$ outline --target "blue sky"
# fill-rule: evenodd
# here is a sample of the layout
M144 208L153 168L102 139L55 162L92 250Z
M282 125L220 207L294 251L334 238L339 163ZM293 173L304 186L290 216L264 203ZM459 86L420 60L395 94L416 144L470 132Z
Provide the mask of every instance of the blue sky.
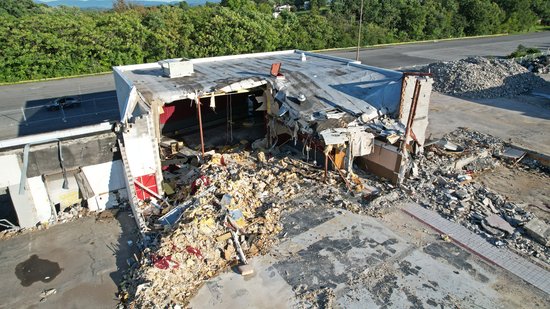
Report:
M51 6L64 5L74 6L84 8L94 7L107 8L111 8L112 6L113 0L34 0L35 2L47 4ZM141 3L146 2L150 5L167 3L172 2L184 1L182 0L127 0L127 2L134 2ZM186 0L189 5L205 4L206 0ZM208 0L211 2L218 2L221 0Z
M72 0L69 2L75 2L73 3L82 2L92 3L95 2L105 2L105 0ZM156 2L173 2L178 0L147 0L145 1ZM45 3L59 1L57 0L34 0L37 2L41 2ZM131 2L131 0L128 1Z

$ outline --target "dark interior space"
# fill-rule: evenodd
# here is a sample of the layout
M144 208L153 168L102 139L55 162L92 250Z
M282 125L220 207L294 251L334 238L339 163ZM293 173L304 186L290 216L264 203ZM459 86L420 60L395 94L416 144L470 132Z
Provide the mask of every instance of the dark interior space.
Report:
M19 224L16 212L13 205L8 188L0 188L0 219L6 219L14 225L18 226ZM0 231L8 229L6 227L0 225Z
M261 97L263 93L262 88L251 92L230 94L215 97L215 108L211 108L211 98L201 98L201 113L203 128L203 134L206 148L212 148L218 146L237 143L242 140L252 141L265 136L265 111L255 111L262 105L255 97ZM160 115L160 122L162 135L184 142L185 146L194 149L200 148L200 133L198 116L196 104L190 100L184 100L164 105L164 113Z

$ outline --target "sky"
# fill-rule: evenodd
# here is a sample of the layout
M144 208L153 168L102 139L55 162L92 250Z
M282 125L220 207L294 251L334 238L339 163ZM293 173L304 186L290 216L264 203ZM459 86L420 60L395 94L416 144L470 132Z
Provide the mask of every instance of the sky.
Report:
M49 6L62 5L75 6L83 8L91 7L110 8L112 7L113 0L34 0L35 2L48 4ZM138 2L146 2L153 5L157 3L159 4L173 2L178 2L178 0L128 0L129 3L133 1ZM190 4L200 4L206 2L206 0L191 0L186 2ZM212 2L220 2L218 1L209 1Z

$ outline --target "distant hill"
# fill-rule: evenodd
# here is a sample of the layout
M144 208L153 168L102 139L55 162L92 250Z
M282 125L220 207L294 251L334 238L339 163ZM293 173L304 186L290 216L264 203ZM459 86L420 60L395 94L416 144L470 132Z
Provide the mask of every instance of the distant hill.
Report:
M61 6L61 5L77 7L82 8L98 8L107 9L112 8L113 0L34 0L35 2L47 4L49 6ZM177 4L183 0L176 1L172 0L162 1L134 0L128 0L127 3L133 3L145 6L155 6L165 4ZM184 0L191 6L206 4L207 0ZM219 2L219 0L209 0L208 2Z

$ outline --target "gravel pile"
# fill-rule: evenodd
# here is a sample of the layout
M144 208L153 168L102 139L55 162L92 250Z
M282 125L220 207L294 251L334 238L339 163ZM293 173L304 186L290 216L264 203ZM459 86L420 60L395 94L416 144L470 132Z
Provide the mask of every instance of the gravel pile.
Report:
M526 93L544 84L544 80L532 73L526 68L518 63L514 60L506 59L491 59L480 57L472 57L458 61L433 63L424 68L423 71L433 73L435 82L434 87L436 91L447 94L471 98L491 98L512 96Z

